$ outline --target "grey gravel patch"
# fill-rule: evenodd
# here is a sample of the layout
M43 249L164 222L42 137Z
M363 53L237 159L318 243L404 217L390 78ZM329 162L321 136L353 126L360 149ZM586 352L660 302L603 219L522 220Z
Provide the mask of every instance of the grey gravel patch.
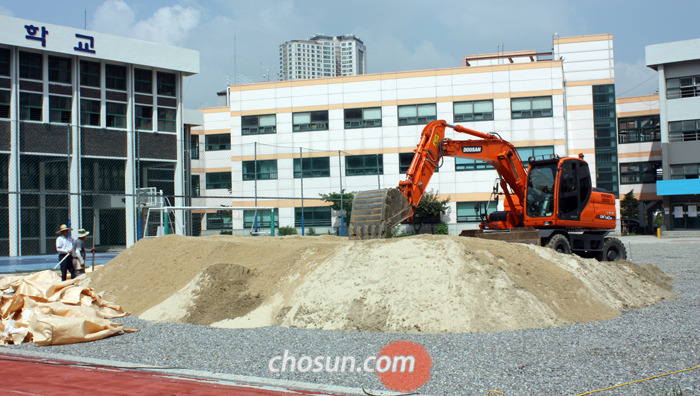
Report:
M221 329L195 325L147 322L134 317L116 319L127 327L139 327L140 331L88 343L43 347L30 345L8 346L9 350L20 350L128 362L144 365L184 369L372 389L384 389L374 373L342 372L331 373L295 372L273 373L267 368L271 358L287 352L297 358L304 356L354 356L359 361L375 354L390 341L407 340L420 343L427 348L433 360L431 379L418 391L438 395L485 395L490 389L498 390L508 395L563 394L571 395L700 365L700 243L696 241L667 241L641 237L624 239L626 246L632 246L632 260L641 264L652 263L675 277L673 292L680 297L636 310L626 311L619 317L611 320L540 329L501 332L431 335L360 332L337 332L293 328ZM663 394L674 388L682 390L684 395L700 394L700 369L613 389L601 395Z

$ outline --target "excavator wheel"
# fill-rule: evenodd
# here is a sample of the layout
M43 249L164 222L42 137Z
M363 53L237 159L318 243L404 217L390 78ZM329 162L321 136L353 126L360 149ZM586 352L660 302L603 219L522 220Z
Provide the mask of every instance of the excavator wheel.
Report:
M626 249L623 243L619 239L615 238L606 238L604 244L603 251L597 257L599 261L611 261L622 260L626 259Z
M568 240L565 235L559 234L555 234L557 235L552 236L548 242L545 246L554 250L560 253L567 254L571 254L571 248Z

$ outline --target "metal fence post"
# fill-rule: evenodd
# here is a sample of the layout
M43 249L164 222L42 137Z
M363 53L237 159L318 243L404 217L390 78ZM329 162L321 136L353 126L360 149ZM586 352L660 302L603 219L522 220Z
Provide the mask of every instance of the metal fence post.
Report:
M340 195L340 203L341 225L341 236L345 237L344 232L344 211L343 198L342 175L342 167L341 152L342 151L338 150L339 169L339 173Z
M304 148L300 147L300 175L301 203L301 235L305 237L305 226L304 205L303 182L304 177L303 176L303 149Z

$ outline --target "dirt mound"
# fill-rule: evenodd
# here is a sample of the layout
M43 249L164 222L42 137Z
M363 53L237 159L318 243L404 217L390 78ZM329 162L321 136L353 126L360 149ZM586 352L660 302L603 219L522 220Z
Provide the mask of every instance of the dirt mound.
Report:
M422 235L414 237L360 242L334 237L289 237L277 238L226 236L199 238L171 236L141 241L120 255L101 271L92 275L92 287L106 292L105 296L145 319L204 324L222 327L250 327L275 325L338 330L442 333L447 332L496 331L542 327L614 318L622 310L651 304L674 296L670 291L670 278L654 266L641 266L627 261L610 263L559 254L546 248L470 238Z

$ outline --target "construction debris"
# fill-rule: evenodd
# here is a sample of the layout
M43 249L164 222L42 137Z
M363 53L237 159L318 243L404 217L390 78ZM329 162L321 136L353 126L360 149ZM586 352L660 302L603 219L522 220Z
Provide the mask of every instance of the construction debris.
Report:
M55 271L47 270L24 276L8 276L0 279L0 289L3 293L0 303L0 345L17 344L32 342L37 345L57 345L91 341L100 339L119 333L135 331L137 329L124 329L121 324L112 322L106 319L121 317L127 314L119 306L104 300L92 288L80 286L81 277L63 282Z

